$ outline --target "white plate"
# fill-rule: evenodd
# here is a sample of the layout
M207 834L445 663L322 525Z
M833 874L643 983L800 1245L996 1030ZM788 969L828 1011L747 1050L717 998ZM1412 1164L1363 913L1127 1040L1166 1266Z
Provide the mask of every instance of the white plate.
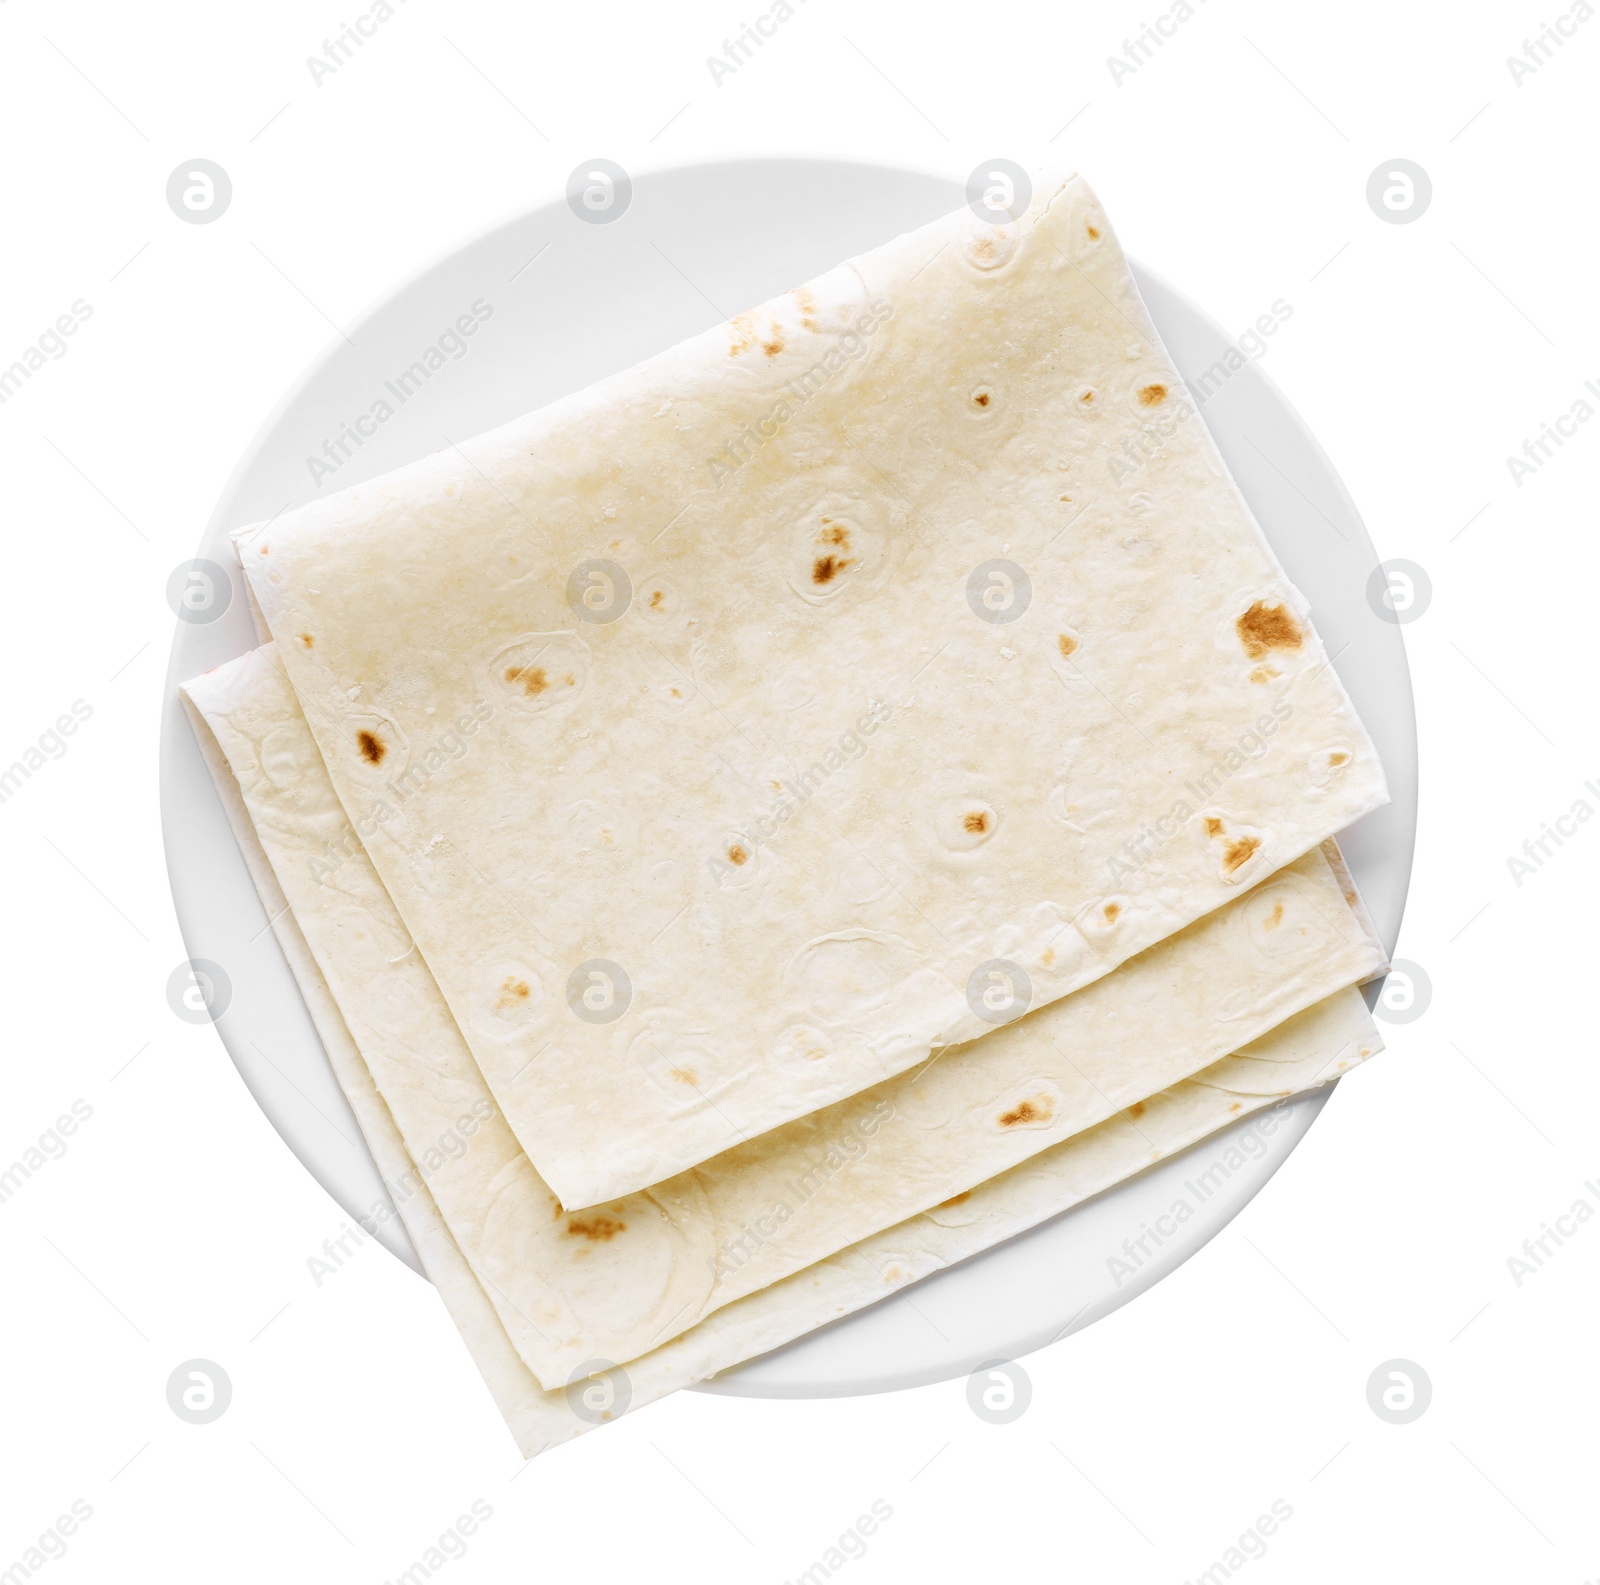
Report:
M559 197L462 246L389 295L325 352L265 424L231 478L196 554L231 569L230 530L381 473L583 387L961 204L963 188L946 178L886 167L811 159L753 159L672 169L637 179L628 212L608 225L584 224ZM1265 1152L1226 1184L1139 1275L1114 1288L1104 1258L1129 1232L1175 1198L1195 1164L1183 1155L1014 1240L722 1377L705 1390L756 1396L823 1396L893 1389L958 1376L993 1358L1016 1358L1119 1307L1197 1251L1263 1186L1312 1123L1326 1095L1299 1100ZM174 900L190 957L221 964L232 982L232 1000L216 1026L245 1082L284 1140L348 1214L365 1214L386 1195L270 930L176 696L177 683L239 654L256 642L235 571L233 601L221 618L206 625L179 624L169 664L161 759L163 826ZM1292 581L1311 599L1318 628L1381 753L1395 800L1342 839L1384 941L1393 949L1408 883L1415 829L1417 768L1412 698L1400 631L1370 611L1364 590L1377 559L1353 506L1326 458L1282 396L1250 362L1205 403L1203 416ZM1219 356L1229 338L1168 284L1135 267L1140 288L1177 366L1191 379ZM402 405L389 386L475 304L493 307L476 334ZM383 398L396 410L340 462L332 476L315 477L307 461ZM399 1257L421 1269L392 1216L380 1236Z

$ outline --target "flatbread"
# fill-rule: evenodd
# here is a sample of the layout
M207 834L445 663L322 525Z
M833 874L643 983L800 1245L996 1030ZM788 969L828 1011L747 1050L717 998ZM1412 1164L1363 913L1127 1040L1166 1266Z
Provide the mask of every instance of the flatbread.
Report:
M233 777L208 731L199 737L268 917L304 995L338 1079L415 1247L523 1457L531 1458L594 1427L774 1348L1025 1230L1222 1127L1268 1107L1274 1099L1321 1085L1382 1048L1360 995L1349 989L1305 1011L1256 1044L1132 1109L1050 1149L946 1206L890 1229L720 1311L682 1336L624 1367L584 1376L566 1390L544 1390L521 1359L478 1279L457 1246L367 1070L277 883ZM362 1223L372 1232L391 1208L376 1204ZM1257 1137L1273 1124L1270 1116L1246 1133Z
M266 646L185 685L185 695L236 779L263 848L348 1027L453 1233L522 1356L545 1387L561 1385L586 1359L628 1359L655 1348L719 1308L954 1195L1209 1065L1316 1001L1379 970L1383 954L1348 904L1327 858L1318 850L1079 993L858 1096L776 1130L648 1191L581 1212L564 1212L503 1122L446 1005L340 807L274 647Z
M413 1163L281 891L229 769L209 732L199 738L254 882L343 1090L419 1256L525 1460L616 1417L772 1349L1023 1231L1283 1096L1333 1081L1334 1072L1371 1057L1382 1046L1360 995L1349 989L1301 1013L1263 1040L1123 1114L1046 1151L951 1204L905 1222L723 1310L621 1370L587 1375L567 1390L546 1391L524 1364ZM377 1203L362 1221L370 1233L391 1208ZM1247 1134L1270 1128L1270 1116Z
M478 439L240 533L240 556L349 813L523 1147L571 1209L648 1186L984 1032L974 993L994 959L1022 965L1034 1007L1075 991L1293 860L1386 798L1372 746L1159 341L1098 200L1075 178L1041 183L1021 223L996 230L961 210L635 368Z

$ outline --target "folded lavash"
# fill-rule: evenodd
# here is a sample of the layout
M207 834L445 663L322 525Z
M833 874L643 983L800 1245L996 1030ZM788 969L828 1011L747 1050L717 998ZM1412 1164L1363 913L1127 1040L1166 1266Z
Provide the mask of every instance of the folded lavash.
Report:
M593 1358L624 1360L649 1352L733 1302L972 1187L1257 1040L1295 1013L1382 968L1382 952L1345 894L1349 880L1319 849L1085 989L815 1116L795 1121L649 1190L576 1213L559 1205L505 1124L435 984L342 810L274 647L263 647L184 685L208 759L236 788L310 951L414 1159L428 1168L431 1194L521 1356L545 1387L557 1387Z
M330 1060L413 1244L524 1458L531 1458L596 1426L792 1340L1015 1235L1282 1097L1324 1084L1382 1048L1360 995L1350 988L1308 1009L1254 1045L958 1197L956 1202L910 1219L719 1311L678 1338L621 1367L599 1358L563 1390L545 1390L522 1361L486 1292L450 1233L426 1184L432 1174L412 1161L280 889L231 773L209 732L199 737L264 907L313 1017ZM1248 1132L1257 1136L1230 1147L1221 1168L1230 1174L1258 1152L1270 1118ZM381 1201L361 1221L371 1233L392 1211Z
M1022 969L1035 1008L1073 992L1246 890L1385 800L1381 769L1314 632L1182 390L1095 195L1077 178L1041 183L1019 224L993 229L962 210L616 377L478 439L240 533L240 556L344 804L516 1137L569 1210L632 1193L911 1068L934 1048L983 1034L980 991L994 961Z

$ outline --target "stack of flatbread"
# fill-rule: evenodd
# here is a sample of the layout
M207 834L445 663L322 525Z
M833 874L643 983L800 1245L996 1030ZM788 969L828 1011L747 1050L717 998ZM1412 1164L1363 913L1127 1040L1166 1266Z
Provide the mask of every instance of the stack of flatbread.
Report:
M469 442L235 536L264 644L184 686L186 701L264 903L401 1217L526 1456L794 1338L1059 1213L1273 1100L1326 1083L1381 1048L1358 990L1385 961L1332 837L1387 797L1373 747L1159 341L1101 205L1080 178L1044 181L1019 221L996 228L960 210L603 383Z

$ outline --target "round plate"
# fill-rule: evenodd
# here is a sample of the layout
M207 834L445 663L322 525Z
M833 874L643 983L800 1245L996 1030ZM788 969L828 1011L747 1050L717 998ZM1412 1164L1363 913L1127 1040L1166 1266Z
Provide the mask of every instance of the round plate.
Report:
M168 672L160 761L166 861L189 955L222 965L233 995L216 1027L248 1087L290 1148L350 1215L365 1214L386 1195L262 910L175 692L178 683L241 653L256 642L228 538L230 531L386 471L588 385L963 203L962 185L937 175L827 159L755 159L688 166L636 178L629 208L612 224L585 224L559 197L462 246L393 292L328 349L267 421L233 474L196 554L230 569L232 604L212 623L178 625ZM1271 1177L1319 1112L1327 1092L1295 1102L1264 1153L1231 1178L1137 1276L1113 1287L1104 1254L1177 1195L1194 1164L1181 1155L1011 1241L721 1377L705 1390L756 1396L825 1396L894 1389L958 1376L993 1358L1016 1358L1121 1306L1203 1246ZM1289 577L1311 601L1318 629L1383 758L1394 800L1340 839L1386 945L1392 950L1408 884L1415 829L1417 765L1412 698L1400 630L1368 609L1365 589L1378 558L1330 463L1282 396L1250 361L1203 402L1204 418ZM1136 265L1134 274L1164 341L1191 385L1227 348L1228 337L1174 289ZM391 1216L378 1236L418 1271L416 1256ZM453 329L463 314L480 321L470 340Z

